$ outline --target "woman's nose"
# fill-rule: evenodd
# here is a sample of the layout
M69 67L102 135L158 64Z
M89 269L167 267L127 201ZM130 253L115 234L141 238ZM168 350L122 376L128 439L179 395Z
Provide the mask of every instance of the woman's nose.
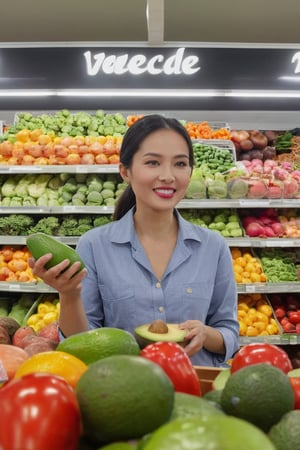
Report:
M162 171L159 176L160 181L166 182L169 183L174 181L175 179L175 178L171 170L167 169L166 169Z

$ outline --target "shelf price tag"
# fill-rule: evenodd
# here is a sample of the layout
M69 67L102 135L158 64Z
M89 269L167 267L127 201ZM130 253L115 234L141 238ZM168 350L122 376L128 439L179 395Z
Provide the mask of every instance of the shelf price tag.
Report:
M8 288L9 288L9 290L15 291L19 291L21 287L21 285L19 284L10 284Z
M89 171L90 166L86 165L77 165L76 168L76 173L88 173Z
M252 207L256 208L269 207L270 205L270 201L267 199L262 199L264 200L259 199L255 200L251 199L241 199L240 198L239 203L241 207Z
M247 284L246 286L245 284L245 288L246 292L251 293L253 293L257 290L256 289L254 284Z
M27 166L22 165L18 166L19 165L16 165L9 167L9 172L13 173L24 172L28 173L28 171L26 169ZM44 171L44 166L32 165L31 164L29 171L30 173L35 172L41 172L43 169Z
M63 212L75 212L77 208L75 207L77 206L71 205L67 205L62 207Z

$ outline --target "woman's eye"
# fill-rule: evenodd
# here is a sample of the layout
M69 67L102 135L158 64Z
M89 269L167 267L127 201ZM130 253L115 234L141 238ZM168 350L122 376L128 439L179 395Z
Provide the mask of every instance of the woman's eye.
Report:
M180 161L176 163L177 166L182 167L186 167L187 165L188 164L184 161Z
M148 165L153 165L151 166L158 165L158 161L154 160L150 160L145 163Z

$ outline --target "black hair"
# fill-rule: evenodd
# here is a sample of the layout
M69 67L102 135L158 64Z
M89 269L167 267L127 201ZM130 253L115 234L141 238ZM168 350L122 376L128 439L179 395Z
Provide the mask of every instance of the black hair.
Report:
M138 119L133 125L129 127L123 139L120 151L120 162L127 168L131 167L134 155L139 149L141 144L146 137L157 130L164 129L172 129L183 137L187 144L189 151L189 164L192 169L194 166L194 153L191 139L185 127L176 118L167 118L158 114L151 114ZM136 201L135 195L130 185L128 185L116 203L113 218L115 221L122 217L135 205Z

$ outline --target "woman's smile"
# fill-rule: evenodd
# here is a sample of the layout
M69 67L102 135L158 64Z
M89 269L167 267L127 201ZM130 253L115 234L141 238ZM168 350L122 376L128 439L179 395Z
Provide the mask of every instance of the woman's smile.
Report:
M168 198L168 199L173 197L176 191L176 189L172 188L163 188L158 187L160 188L154 188L153 190L158 197L164 198Z

